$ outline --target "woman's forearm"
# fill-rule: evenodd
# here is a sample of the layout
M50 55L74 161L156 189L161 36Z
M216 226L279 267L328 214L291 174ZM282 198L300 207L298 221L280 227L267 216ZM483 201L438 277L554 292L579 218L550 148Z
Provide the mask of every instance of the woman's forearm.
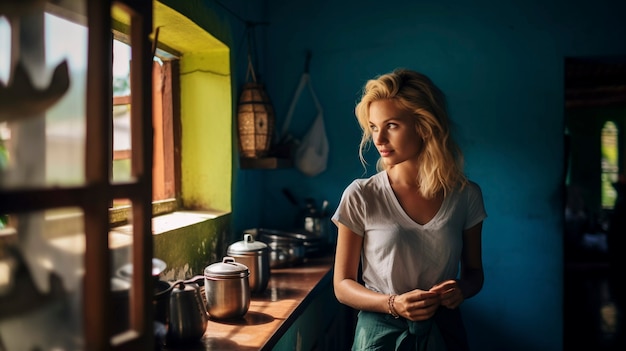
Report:
M388 301L389 295L378 293L366 288L361 284L351 279L344 279L335 283L334 289L337 300L341 303L358 310L364 310L373 312L386 313L388 312Z
M477 269L471 270L466 270L457 281L458 284L462 292L464 298L468 299L476 295L482 289L484 281L484 275L483 270Z

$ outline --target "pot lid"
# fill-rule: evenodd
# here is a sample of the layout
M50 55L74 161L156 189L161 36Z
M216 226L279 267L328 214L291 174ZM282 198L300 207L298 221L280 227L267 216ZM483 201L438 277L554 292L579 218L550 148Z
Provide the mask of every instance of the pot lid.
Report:
M131 287L131 283L127 280L117 277L112 277L111 280L111 290L115 292L120 292L124 291L127 292L129 291Z
M259 241L255 241L253 236L250 234L244 234L244 240L236 242L232 244L228 248L228 254L237 253L255 253L259 251L268 250L268 246L266 243Z
M199 287L196 283L186 283L183 281L178 281L173 284L172 293L180 293L185 292L185 293L198 291Z
M236 262L233 257L227 256L223 258L222 262L212 264L205 268L204 273L205 277L210 278L232 278L245 277L249 276L249 270L247 266L243 264Z
M269 243L295 244L297 245L314 246L318 244L323 244L323 238L318 236L314 236L309 234L297 232L289 232L277 230L263 229L259 233L259 240Z
M266 237L279 238L290 239L298 241L313 241L324 240L321 237L305 231L287 231L267 229L261 229L259 235L261 237Z
M151 273L153 277L159 276L162 272L166 269L167 265L164 261L157 258L152 258L152 269ZM120 277L126 279L131 279L132 277L133 267L132 263L128 263L118 269L117 274Z

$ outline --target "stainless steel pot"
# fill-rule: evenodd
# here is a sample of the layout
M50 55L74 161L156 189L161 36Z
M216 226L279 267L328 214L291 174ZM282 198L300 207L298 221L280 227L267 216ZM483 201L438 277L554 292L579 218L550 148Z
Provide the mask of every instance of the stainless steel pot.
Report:
M211 318L220 319L226 319L243 317L247 313L250 303L250 288L249 279L250 271L246 265L236 262L233 257L225 256L221 262L212 264L205 268L204 273L205 292L207 303L207 310Z
M303 263L306 256L306 249L302 244L291 240L286 240L278 238L265 239L268 240L268 244L271 249L270 254L270 268L279 268L293 266Z
M250 272L249 281L251 293L263 292L266 288L270 277L270 248L266 243L259 241L255 241L251 234L244 234L244 240L234 243L227 248L227 255L234 258L237 262L246 265Z
M251 234L258 240L266 243L270 248L270 268L278 268L292 266L303 263L307 257L313 257L320 249L323 240L308 233L301 233L259 228L246 230L245 233Z

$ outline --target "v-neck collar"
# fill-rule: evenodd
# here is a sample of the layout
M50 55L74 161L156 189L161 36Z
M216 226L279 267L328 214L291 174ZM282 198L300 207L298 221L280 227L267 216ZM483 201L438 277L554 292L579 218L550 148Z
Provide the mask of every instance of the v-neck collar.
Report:
M389 199L389 203L393 205L407 222L412 225L421 228L429 227L430 226L437 221L447 204L449 200L449 196L445 196L439 208L435 214L430 220L423 224L420 223L412 219L400 203L391 185L388 173L386 171L382 171L384 184L385 185L386 195Z

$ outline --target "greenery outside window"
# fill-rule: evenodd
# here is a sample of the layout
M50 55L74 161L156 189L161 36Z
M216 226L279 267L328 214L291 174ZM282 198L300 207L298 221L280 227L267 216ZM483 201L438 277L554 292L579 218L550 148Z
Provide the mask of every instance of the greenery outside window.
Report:
M607 121L604 125L601 131L601 194L602 208L607 209L613 209L617 195L617 194L612 184L618 181L619 168L618 164L619 156L618 143L619 131L615 123L611 121Z

